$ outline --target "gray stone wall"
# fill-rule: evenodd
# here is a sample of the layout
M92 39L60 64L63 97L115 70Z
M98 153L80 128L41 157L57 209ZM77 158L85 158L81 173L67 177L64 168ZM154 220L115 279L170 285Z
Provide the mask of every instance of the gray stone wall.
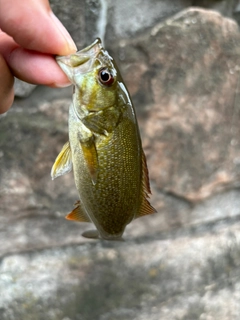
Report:
M129 225L125 234L125 242L96 241L84 239L81 235L90 225L66 221L64 217L78 198L71 173L54 181L50 180L50 169L56 156L68 138L67 127L68 109L71 99L71 90L39 87L26 99L17 99L8 114L0 118L0 293L0 320L88 320L92 319L107 320L211 320L238 320L240 316L240 247L239 243L240 191L240 134L239 130L240 112L240 36L237 22L239 10L238 1L103 1L69 1L50 1L54 10L73 36L79 49L88 44L97 36L104 38L105 44L118 63L135 104L145 152L147 157L152 189L152 203L159 212L154 215L138 219Z
M239 10L238 0L212 0L208 1L202 0L152 0L148 1L140 0L123 0L119 1L103 0L90 0L86 1L80 0L50 0L51 5L53 10L69 31L79 48L84 46L93 41L95 37L100 37L105 43L108 48L113 41L118 41L124 38L131 38L147 30L152 27L157 23L162 21L182 10L193 6L206 8L215 10L219 12L223 15L232 18L237 17Z

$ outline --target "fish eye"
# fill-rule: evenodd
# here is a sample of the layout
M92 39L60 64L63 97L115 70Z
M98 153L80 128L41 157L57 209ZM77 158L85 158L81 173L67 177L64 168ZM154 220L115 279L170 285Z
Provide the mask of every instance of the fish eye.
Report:
M98 74L98 78L101 84L108 86L111 86L112 85L114 81L114 77L110 71L106 68L102 68L102 70L101 68Z

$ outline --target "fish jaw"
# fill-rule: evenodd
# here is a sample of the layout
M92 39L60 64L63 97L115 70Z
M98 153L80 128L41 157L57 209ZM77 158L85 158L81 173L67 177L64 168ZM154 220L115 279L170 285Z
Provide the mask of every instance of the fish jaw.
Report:
M76 85L77 79L77 77L82 74L86 73L92 70L94 62L95 62L97 56L103 48L102 45L101 41L98 37L92 44L82 50L79 51L73 54L72 54L65 56L58 56L56 57L56 61L72 83Z

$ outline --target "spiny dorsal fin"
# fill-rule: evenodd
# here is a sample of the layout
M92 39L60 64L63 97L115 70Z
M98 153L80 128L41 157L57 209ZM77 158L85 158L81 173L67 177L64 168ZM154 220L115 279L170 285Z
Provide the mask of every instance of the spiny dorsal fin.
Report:
M80 201L79 201L74 205L76 205L75 207L66 217L67 220L72 220L80 222L92 222L89 218L87 214L86 214L84 210L81 206Z
M62 149L56 159L54 163L52 168L51 173L52 180L59 176L63 175L71 171L72 169L72 158L70 146L69 141L66 143L65 143Z
M145 154L144 153L142 149L142 187L141 196L142 200L139 212L136 216L136 218L146 215L150 214L155 213L157 212L155 208L153 208L147 199L151 193L150 184L149 182L148 171Z

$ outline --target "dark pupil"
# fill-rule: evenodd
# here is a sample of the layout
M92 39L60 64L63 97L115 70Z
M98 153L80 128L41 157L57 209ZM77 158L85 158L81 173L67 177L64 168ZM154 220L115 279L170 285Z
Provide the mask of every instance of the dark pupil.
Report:
M110 75L107 71L103 70L101 73L101 78L103 82L105 82L109 81L110 77Z

